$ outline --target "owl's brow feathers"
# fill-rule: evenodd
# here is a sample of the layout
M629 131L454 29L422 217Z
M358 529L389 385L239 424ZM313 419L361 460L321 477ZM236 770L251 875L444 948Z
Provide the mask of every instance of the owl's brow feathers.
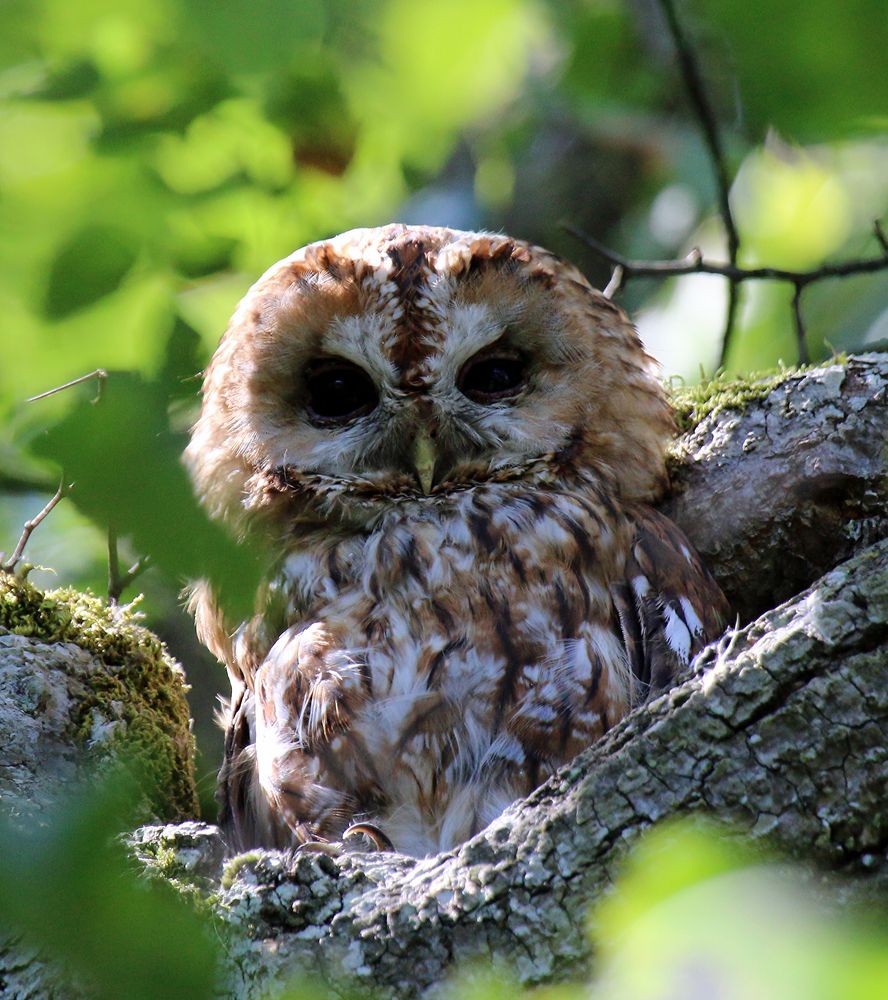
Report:
M550 268L533 263L528 247L505 237L477 237L465 256L454 257L440 231L420 230L421 235L406 231L400 238L386 241L381 267L363 257L349 258L323 243L307 248L304 258L288 265L289 287L277 288L253 311L253 323L260 329L268 315L278 310L281 295L305 294L311 305L321 306L323 315L330 311L329 297L337 288L353 294L339 296L337 306L344 311L357 313L374 304L384 307L394 298L396 306L389 317L394 324L389 337L392 346L389 358L402 377L402 386L415 388L422 383L421 373L429 356L440 349L443 335L424 315L430 304L424 295L429 278L444 272L454 281L469 284L491 271L511 275L521 284L552 288L555 280ZM365 301L367 289L372 290L376 303ZM446 252L439 260L438 251Z

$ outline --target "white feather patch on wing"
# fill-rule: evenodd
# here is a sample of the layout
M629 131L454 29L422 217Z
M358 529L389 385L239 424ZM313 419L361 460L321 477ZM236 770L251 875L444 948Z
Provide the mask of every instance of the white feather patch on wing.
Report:
M663 605L663 612L665 623L664 631L666 642L683 664L688 664L692 639L689 629L676 612L667 605Z
M684 617L685 622L691 632L695 636L702 635L704 631L704 626L688 598L681 596L680 603Z

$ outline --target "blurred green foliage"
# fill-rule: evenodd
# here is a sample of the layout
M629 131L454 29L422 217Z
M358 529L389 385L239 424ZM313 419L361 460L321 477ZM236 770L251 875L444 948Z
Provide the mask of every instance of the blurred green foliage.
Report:
M199 1000L212 998L219 973L220 950L209 920L185 904L171 887L139 878L118 835L130 827L139 792L132 777L121 773L71 788L66 799L23 830L0 814L0 946L12 942L56 966L49 973L56 981L43 983L47 995L69 995L73 980L87 996L110 1000L126 997L130 1000ZM11 954L0 947L5 959L0 975L0 989L7 986L2 973L22 971L28 963L7 965Z
M687 822L662 824L643 839L631 856L613 892L593 911L590 929L601 959L592 996L604 1000L625 996L638 1000L665 1000L675 996L775 1000L876 1000L884 995L888 974L888 941L883 916L837 905L838 895L824 879L750 850L718 828Z
M206 577L214 581L219 599L237 621L249 616L262 575L260 555L255 546L241 546L219 525L209 521L199 508L185 470L179 461L185 437L170 432L167 413L171 395L162 382L148 382L135 372L109 373L104 381L97 397L80 401L33 443L34 454L53 460L64 472L65 481L73 481L77 507L97 524L110 526L116 533L127 536L138 551L150 553L153 562L172 580Z
M204 740L215 686L178 610L178 587L205 571L219 579L234 610L242 608L258 572L255 557L238 552L194 507L177 457L197 400L199 376L239 297L267 266L303 243L354 227L401 221L503 229L574 258L601 285L609 271L558 227L564 217L633 257L680 256L696 243L716 259L725 255L712 174L656 0L450 0L446 5L402 0L216 0L5 0L0 9L0 329L0 549L11 550L24 520L44 504L33 483L55 488L62 471L77 487L30 540L27 557L57 570L65 583L102 589L106 575L104 530L112 523L125 540L125 558L151 553L156 568L140 579L149 620L184 661L193 683L199 738ZM823 260L879 252L871 225L888 207L888 19L883 0L687 1L678 10L702 63L736 180L731 195L747 263L813 268ZM725 296L720 279L695 277L660 285L636 281L623 296L666 374L693 376L714 364ZM812 286L804 298L812 357L888 339L888 277L884 274ZM746 284L729 369L766 368L795 357L786 286ZM99 367L112 371L106 398L93 406L91 385L27 405L25 399Z

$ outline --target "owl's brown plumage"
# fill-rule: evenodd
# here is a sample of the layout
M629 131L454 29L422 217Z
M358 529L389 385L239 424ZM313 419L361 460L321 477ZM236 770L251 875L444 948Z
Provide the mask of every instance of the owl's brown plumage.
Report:
M678 528L650 507L667 486L663 448L673 429L668 403L627 317L570 266L546 251L506 236L394 225L348 233L304 248L270 268L242 300L206 374L203 408L185 456L204 504L243 536L270 539L277 556L250 622L225 623L206 585L196 588L192 602L200 638L226 663L232 683L222 775L223 817L233 849L338 838L353 822L371 823L396 849L420 855L448 848L471 835L599 736L652 690L662 688L721 627L725 600Z

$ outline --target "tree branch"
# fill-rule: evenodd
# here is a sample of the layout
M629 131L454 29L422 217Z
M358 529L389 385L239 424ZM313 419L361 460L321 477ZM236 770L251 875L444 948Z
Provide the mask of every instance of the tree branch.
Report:
M637 277L653 277L662 278L702 273L732 278L739 282L751 280L771 280L787 282L803 288L813 283L829 278L839 278L875 272L888 269L888 247L880 256L824 265L808 271L797 271L772 267L747 268L728 263L717 263L705 260L696 247L684 259L651 261L631 259L620 255L574 225L565 222L563 228L608 262L621 269L626 279Z
M796 594L857 549L888 534L888 354L872 354L802 372L792 371L759 380L715 380L710 386L677 393L678 419L688 428L672 451L672 494L660 508L683 528L719 581L735 611L744 623Z
M715 263L704 259L699 249L695 248L683 259L652 261L629 259L610 249L590 235L569 223L563 223L563 228L594 252L613 265L613 274L604 291L605 297L612 298L625 282L634 277L656 277L661 278L703 273L725 277L730 281L728 314L732 316L737 304L736 291L743 282L751 280L770 280L790 283L794 289L792 309L799 364L809 362L805 328L800 302L803 290L812 284L828 278L840 278L888 270L888 240L882 230L880 223L877 219L873 227L883 252L880 256L829 264L807 271L797 271L772 267L745 268L737 265L734 258L728 263ZM732 318L723 339L719 367L724 364Z

